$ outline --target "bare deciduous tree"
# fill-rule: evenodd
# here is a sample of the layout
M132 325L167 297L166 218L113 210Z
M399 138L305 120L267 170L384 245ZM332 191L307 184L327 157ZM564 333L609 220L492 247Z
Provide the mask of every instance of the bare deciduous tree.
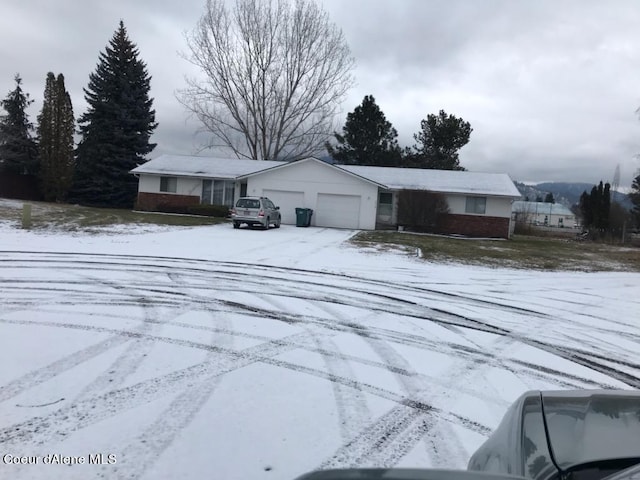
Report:
M207 0L205 12L194 30L186 36L189 52L183 56L204 72L204 79L187 78L188 88L179 93L179 101L203 123L203 130L212 133L208 148L229 147L237 157L267 160L295 160L322 151L325 143L334 130L334 117L353 81L352 72L354 61L341 31L330 20L327 14L312 0L238 0L231 10L224 0Z

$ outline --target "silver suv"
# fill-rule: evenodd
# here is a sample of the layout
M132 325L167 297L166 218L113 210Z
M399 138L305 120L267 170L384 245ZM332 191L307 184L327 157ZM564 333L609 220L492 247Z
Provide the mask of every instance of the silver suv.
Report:
M233 223L233 228L239 228L243 222L250 226L255 225L260 225L267 230L272 223L275 228L279 228L281 223L281 215L279 211L279 207L274 205L273 202L266 197L242 197L237 200L234 208L231 209L231 216Z

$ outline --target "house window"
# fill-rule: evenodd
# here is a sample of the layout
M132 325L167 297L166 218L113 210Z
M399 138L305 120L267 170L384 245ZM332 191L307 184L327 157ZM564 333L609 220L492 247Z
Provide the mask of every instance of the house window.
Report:
M466 198L465 213L480 214L486 214L486 197L475 197L471 196Z
M201 203L205 204L224 205L229 207L233 206L235 189L235 185L233 181L216 180L204 179L202 182L202 194Z
M213 185L213 181L208 179L206 179L202 181L202 194L201 203L206 205L210 205L211 203Z
M220 181L213 181L213 191L212 204L217 205L223 205L224 199L224 182Z
M177 177L160 177L160 192L176 193L177 189Z
M233 206L234 202L235 187L235 183L227 181L226 183L225 181L224 201L224 205L231 207Z
M389 192L379 192L378 213L379 216L391 216L393 209L393 194Z

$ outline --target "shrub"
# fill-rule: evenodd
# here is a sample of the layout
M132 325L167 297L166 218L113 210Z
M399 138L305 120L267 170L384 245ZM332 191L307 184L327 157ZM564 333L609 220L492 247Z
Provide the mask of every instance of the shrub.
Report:
M167 203L159 203L153 211L168 213L183 214L187 214L188 206L182 205L178 205Z
M153 211L168 213L181 214L196 215L214 217L224 218L229 216L229 207L222 205L202 205L198 204L190 205L179 205L167 203L159 203Z
M188 213L195 215L200 215L207 216L224 218L229 216L229 207L224 205L194 205L187 207Z
M439 222L443 214L449 213L449 209L446 197L442 194L428 191L414 190L404 190L399 192L398 203L398 224L403 226L411 230L422 232L438 232Z

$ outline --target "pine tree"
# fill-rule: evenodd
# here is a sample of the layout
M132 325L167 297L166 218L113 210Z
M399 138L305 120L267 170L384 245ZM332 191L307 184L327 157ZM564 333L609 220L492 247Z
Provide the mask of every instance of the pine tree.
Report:
M598 226L601 231L605 231L609 230L610 226L611 199L610 184L606 183L603 188L600 192L600 223ZM602 186L602 182L600 182L600 186Z
M140 60L138 48L129 39L122 21L105 50L100 56L96 71L90 75L88 87L84 90L89 109L79 119L81 139L77 149L76 165L72 195L73 200L87 205L129 208L133 205L137 190L137 179L128 172L145 161L145 156L155 148L155 144L149 142L151 134L157 126L155 122L155 112L152 108L153 100L149 97L150 80L145 63Z
M18 73L15 77L16 86L0 104L8 114L0 117L0 170L8 173L32 175L37 173L37 145L32 136L33 126L29 121L26 110L33 101L29 99L29 94L22 91L22 79Z
M584 191L580 197L579 206L580 213L582 218L582 223L585 228L589 228L593 225L594 217L592 203L591 199L591 195Z
M633 205L631 212L635 219L637 228L640 228L640 171L634 179L632 183L631 190L629 197Z
M601 180L599 185L593 187L589 195L585 190L580 198L580 209L582 217L583 225L588 228L593 228L601 232L605 232L609 229L611 204L610 183L603 184Z
M341 135L336 132L334 136L337 142L335 147L327 143L326 147L329 154L340 163L347 164L382 166L397 166L401 159L401 152L396 139L398 134L376 103L373 96L365 96L361 105L355 108L353 112L349 113Z
M60 73L57 78L50 71L47 76L42 110L38 118L39 152L40 169L39 176L42 193L46 201L64 201L72 183L74 162L74 145L73 141L74 125L74 118L71 100L64 83L64 76Z
M458 151L469 142L470 135L473 130L468 122L447 113L441 109L438 115L429 114L426 119L421 121L421 131L413 136L418 144L413 146L413 152L407 154L405 160L405 166L430 169L449 170L466 170L460 165Z

